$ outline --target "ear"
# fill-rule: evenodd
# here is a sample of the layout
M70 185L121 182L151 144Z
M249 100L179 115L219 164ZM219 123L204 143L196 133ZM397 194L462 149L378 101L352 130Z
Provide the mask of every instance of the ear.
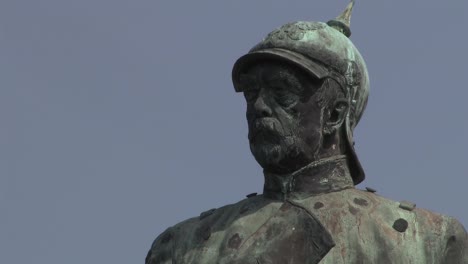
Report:
M343 98L342 98L335 100L331 109L328 116L328 120L325 120L325 122L323 130L324 134L328 134L328 135L332 134L338 130L342 125L344 122L349 109L349 104L347 100Z

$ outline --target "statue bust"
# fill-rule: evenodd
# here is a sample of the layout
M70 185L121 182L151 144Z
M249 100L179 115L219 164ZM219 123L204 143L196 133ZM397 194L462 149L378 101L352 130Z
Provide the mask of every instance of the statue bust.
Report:
M235 63L232 74L235 91L243 93L247 104L248 137L252 154L263 169L265 181L263 194L250 196L240 202L203 213L167 229L153 243L146 259L146 264L186 263L221 264L228 263L281 264L393 263L468 263L468 236L464 228L456 219L418 208L410 202L396 202L377 195L373 189L359 190L353 187L363 181L365 174L354 149L353 132L366 106L369 89L368 74L364 60L349 38L351 34L349 27L353 1L341 15L330 22L293 22L276 29Z

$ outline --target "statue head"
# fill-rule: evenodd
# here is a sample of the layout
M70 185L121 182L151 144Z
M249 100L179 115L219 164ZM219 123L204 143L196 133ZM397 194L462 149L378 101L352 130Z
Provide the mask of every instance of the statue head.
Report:
M243 92L247 102L247 114L250 148L255 158L266 171L279 174L290 173L315 161L337 155L346 155L351 175L355 184L361 182L365 176L354 149L353 131L360 119L366 106L369 88L368 74L364 60L349 38L351 33L349 23L353 1L343 14L327 23L300 21L286 24L275 30L235 63L232 74L234 87L237 92Z

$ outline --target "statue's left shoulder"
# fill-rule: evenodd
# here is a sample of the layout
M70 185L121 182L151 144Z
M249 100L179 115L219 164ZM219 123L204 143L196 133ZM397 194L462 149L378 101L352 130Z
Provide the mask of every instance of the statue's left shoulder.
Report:
M468 234L462 224L455 218L425 209L417 207L415 203L406 200L398 201L394 201L381 196L377 194L371 189L366 191L354 189L350 190L350 194L354 197L353 201L365 201L369 203L368 210L377 225L382 227L386 225L391 226L393 230L405 235L405 244L409 245L422 243L424 247L426 261L430 260L440 260L441 263L453 263L468 264ZM401 239L398 235L397 240ZM440 263L435 261L433 263Z

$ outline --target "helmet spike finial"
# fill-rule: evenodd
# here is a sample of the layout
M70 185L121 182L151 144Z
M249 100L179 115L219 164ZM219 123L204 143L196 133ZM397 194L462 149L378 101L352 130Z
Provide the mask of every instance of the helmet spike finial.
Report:
M354 6L355 0L351 0L351 1L341 15L340 15L334 19L327 22L329 26L334 28L343 33L346 37L350 37L351 36L350 23L352 11Z

